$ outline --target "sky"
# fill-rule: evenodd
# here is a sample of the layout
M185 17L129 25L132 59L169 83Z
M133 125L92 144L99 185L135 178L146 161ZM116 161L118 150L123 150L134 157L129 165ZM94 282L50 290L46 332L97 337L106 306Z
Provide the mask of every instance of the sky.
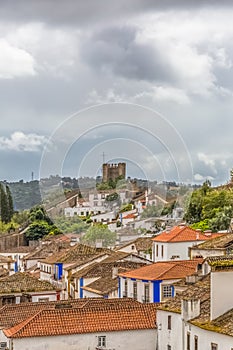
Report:
M233 121L232 117L233 97L233 28L232 24L233 6L231 1L144 0L110 1L14 0L0 3L0 174L0 180L16 181L22 179L29 181L33 170L35 178L56 174L63 176L95 176L99 174L103 160L110 162L127 161L127 176L161 180L202 183L208 178L215 185L228 182L230 170L233 166Z

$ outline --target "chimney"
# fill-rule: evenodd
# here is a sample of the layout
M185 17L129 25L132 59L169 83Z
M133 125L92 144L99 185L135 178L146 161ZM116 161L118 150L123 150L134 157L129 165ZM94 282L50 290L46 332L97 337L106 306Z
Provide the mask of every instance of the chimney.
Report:
M118 267L116 266L115 265L112 269L112 279L115 279L118 275Z
M181 311L182 317L184 321L188 321L194 318L199 316L200 312L200 299L192 299L186 300L188 299L184 299L182 300Z
M205 236L210 237L211 237L212 233L212 231L210 230L205 230L204 232Z
M103 240L101 239L97 239L95 243L96 248L102 248L103 246Z

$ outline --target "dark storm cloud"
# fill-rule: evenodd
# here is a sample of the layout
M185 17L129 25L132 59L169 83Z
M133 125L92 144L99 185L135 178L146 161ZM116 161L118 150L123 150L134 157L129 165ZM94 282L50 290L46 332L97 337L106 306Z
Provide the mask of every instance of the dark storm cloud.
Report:
M131 79L154 81L152 80L163 81L173 80L173 73L166 62L166 60L157 49L148 44L140 43L136 42L137 29L135 28L124 26L126 27L110 27L98 32L88 39L83 41L81 47L81 53L83 61L87 63L97 70L102 69L103 72L111 71L116 75Z
M0 8L0 18L6 21L10 19L21 22L22 21L35 21L44 22L52 24L79 25L88 24L104 20L110 20L113 18L119 19L119 16L126 17L130 15L155 10L181 9L180 8L188 9L207 6L217 6L232 5L231 0L223 0L220 2L217 0L208 1L210 0L156 0L129 0L125 1L121 0L116 1L102 0L95 1L91 0L65 0L13 0L11 1L1 1Z

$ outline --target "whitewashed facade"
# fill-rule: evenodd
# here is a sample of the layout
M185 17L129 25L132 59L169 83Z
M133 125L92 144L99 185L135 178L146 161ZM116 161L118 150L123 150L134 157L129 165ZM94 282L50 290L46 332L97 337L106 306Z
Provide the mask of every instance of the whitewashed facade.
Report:
M34 337L11 339L7 338L0 330L0 342L6 342L9 349L10 350L68 350L96 350L98 346L99 337L106 337L106 347L99 347L99 349L112 350L143 350L141 349L150 350L156 350L156 329L146 329L144 330L134 330L126 331L106 332L92 333L68 335Z

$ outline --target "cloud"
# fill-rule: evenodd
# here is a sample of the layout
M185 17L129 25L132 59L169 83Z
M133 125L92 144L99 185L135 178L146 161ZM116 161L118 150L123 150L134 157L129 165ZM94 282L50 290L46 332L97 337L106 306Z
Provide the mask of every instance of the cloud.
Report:
M0 149L3 150L7 150L21 152L36 152L40 151L47 142L47 138L45 136L34 134L35 133L28 134L22 133L24 132L17 131L12 134L9 138L5 137L4 136L0 137Z
M183 105L183 104L187 104L191 101L190 100L185 91L181 89L178 89L174 87L170 86L154 86L156 87L152 87L149 91L144 91L140 93L135 95L135 101L139 99L140 100L146 98L144 97L149 97L153 100L163 102L172 102L177 103Z
M210 155L207 155L203 153L198 153L198 159L204 163L205 165L213 167L215 166L215 160L213 159L211 159Z
M162 54L158 51L156 47L142 42L137 42L137 28L130 26L125 26L121 27L111 26L91 35L84 40L83 41L80 48L80 52L82 60L90 65L94 69L98 68L105 74L109 72L115 75L130 79L135 79L153 81L166 81L172 79L172 72L164 59Z
M194 180L198 182L204 182L205 180L209 180L211 181L215 179L211 176L204 176L198 173L194 175Z
M1 51L0 60L0 79L11 79L16 77L29 76L33 76L36 74L35 67L35 62L33 57L29 53L22 49L15 47L11 46L6 40L0 38L0 53Z
M232 3L228 0L221 0L221 3L217 0L204 0L200 1L194 0L165 0L156 0L158 1L150 0L127 0L127 6L125 6L125 1L119 0L113 4L107 0L100 0L96 2L92 0L85 0L85 3L81 0L66 0L65 2L61 0L56 0L56 8L53 0L40 1L36 0L13 0L12 2L2 1L0 8L0 14L3 21L10 19L16 22L32 21L39 22L45 22L51 25L62 25L73 26L79 24L83 26L87 26L104 21L112 21L115 19L124 18L128 19L130 17L141 13L145 13L153 11L166 11L186 9L193 10L208 7L217 9L221 6L231 7ZM12 7L14 4L14 11L12 11Z

